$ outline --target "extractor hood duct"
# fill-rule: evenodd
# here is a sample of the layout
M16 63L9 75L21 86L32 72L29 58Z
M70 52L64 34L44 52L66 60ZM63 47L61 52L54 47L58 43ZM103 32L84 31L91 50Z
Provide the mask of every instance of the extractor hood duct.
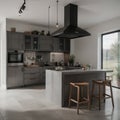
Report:
M88 36L91 34L86 31L82 29L77 26L77 20L78 14L77 16L78 12L78 6L73 4L67 4L69 5L65 6L64 11L64 27L59 29L53 33L52 32L52 36L57 37L63 38L67 38L72 39L80 37Z

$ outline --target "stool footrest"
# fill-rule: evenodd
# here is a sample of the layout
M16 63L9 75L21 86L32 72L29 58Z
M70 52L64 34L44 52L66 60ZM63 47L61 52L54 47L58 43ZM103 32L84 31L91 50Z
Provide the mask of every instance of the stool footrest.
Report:
M85 99L79 102L74 99L70 99L71 101L77 104L78 103L80 104L87 103L90 101L87 99Z

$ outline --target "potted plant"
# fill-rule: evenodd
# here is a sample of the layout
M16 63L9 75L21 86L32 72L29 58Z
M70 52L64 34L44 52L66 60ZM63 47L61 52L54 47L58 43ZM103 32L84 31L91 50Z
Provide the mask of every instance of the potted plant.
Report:
M69 65L72 66L74 65L75 58L75 54L74 56L73 54L69 56Z

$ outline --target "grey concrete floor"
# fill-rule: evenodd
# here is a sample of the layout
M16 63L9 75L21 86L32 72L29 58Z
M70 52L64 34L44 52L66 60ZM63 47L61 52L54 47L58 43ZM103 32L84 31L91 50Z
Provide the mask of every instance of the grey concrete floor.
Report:
M12 89L4 91L2 89L0 92L0 120L120 120L120 89L114 89L114 97L115 107L113 110L112 107L111 101L110 99L106 100L106 104L102 103L102 110L100 111L93 105L91 110L88 110L87 107L81 107L79 116L78 114L77 116L76 109L74 108L62 108L57 106L53 103L50 102L46 100L45 95L45 91L44 87L37 86L35 87L31 87L16 89ZM96 104L98 103L93 103Z

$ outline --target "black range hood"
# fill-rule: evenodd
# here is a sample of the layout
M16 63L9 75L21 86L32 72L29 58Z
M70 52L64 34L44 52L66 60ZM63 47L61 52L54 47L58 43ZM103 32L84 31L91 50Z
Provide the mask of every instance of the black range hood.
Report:
M64 11L64 27L59 29L53 33L52 32L52 36L57 37L63 38L67 38L71 39L81 37L88 36L91 34L86 31L82 29L77 26L77 21L78 13L77 15L78 11L78 6L73 4L67 4L69 5L65 6Z

